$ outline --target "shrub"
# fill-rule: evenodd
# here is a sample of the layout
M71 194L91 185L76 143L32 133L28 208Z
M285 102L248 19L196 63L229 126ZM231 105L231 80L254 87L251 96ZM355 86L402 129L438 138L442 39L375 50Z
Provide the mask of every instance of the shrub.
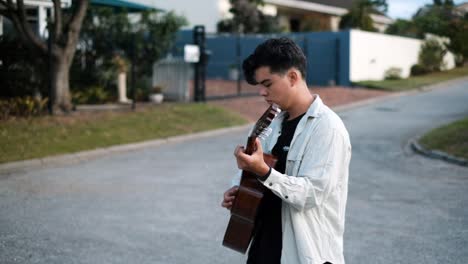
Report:
M410 74L412 76L416 76L426 74L429 72L424 66L417 64L416 64L411 67Z
M72 94L72 100L74 104L97 104L109 102L113 99L110 93L106 89L101 86L91 86L79 91L73 91Z
M30 96L37 94L48 95L47 82L47 67L43 59L32 56L30 51L16 36L5 34L7 35L0 36L0 75L0 97L6 98L10 98Z
M42 114L46 111L47 107L48 98L43 99L36 97L27 96L25 97L19 97L0 99L0 120L5 120L12 116L16 116L27 117L34 116Z
M385 71L385 75L384 75L386 80L397 80L401 79L402 69L400 68L394 67L392 67Z
M433 39L427 39L423 44L420 51L419 56L419 64L425 67L430 72L436 71L440 71L443 64L443 58L446 52L445 48L437 40Z

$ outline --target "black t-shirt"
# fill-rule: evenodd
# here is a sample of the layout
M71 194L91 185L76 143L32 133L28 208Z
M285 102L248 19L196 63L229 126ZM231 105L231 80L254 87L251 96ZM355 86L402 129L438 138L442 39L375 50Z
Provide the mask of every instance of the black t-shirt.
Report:
M281 199L268 189L265 192L257 215L253 241L249 250L247 264L280 264L281 257L282 243L281 206ZM289 147L295 132L297 125L304 114L292 120L287 120L286 116L282 125L281 134L272 150L272 154L278 158L275 168L278 172L285 173L286 161Z

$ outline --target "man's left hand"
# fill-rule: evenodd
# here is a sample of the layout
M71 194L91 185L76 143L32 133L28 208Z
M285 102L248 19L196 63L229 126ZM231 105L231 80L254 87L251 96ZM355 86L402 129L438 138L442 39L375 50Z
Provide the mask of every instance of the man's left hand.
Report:
M255 151L250 155L246 155L244 146L237 146L235 150L234 154L236 158L238 167L239 169L249 171L257 175L262 176L269 172L269 166L265 162L263 158L263 150L259 139L257 138L255 142Z

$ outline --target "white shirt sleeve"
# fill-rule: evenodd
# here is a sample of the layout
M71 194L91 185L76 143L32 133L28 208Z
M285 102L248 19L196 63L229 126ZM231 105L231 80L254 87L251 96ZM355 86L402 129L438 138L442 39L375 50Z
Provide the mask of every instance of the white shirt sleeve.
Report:
M270 189L285 202L289 204L298 210L302 210L315 207L324 202L330 193L335 189L340 176L340 171L345 169L347 151L350 151L343 136L336 130L332 130L327 133L318 134L313 136L313 140L305 151L302 161L295 161L301 163L297 176L290 176L279 172L273 169L269 177L263 184Z

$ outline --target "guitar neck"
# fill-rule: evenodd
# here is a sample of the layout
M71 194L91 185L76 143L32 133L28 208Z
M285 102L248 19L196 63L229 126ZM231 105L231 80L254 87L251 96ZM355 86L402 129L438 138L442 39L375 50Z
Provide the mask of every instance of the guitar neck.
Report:
M256 150L255 145L255 141L257 137L253 136L249 136L247 142L245 152L246 154L250 155Z

